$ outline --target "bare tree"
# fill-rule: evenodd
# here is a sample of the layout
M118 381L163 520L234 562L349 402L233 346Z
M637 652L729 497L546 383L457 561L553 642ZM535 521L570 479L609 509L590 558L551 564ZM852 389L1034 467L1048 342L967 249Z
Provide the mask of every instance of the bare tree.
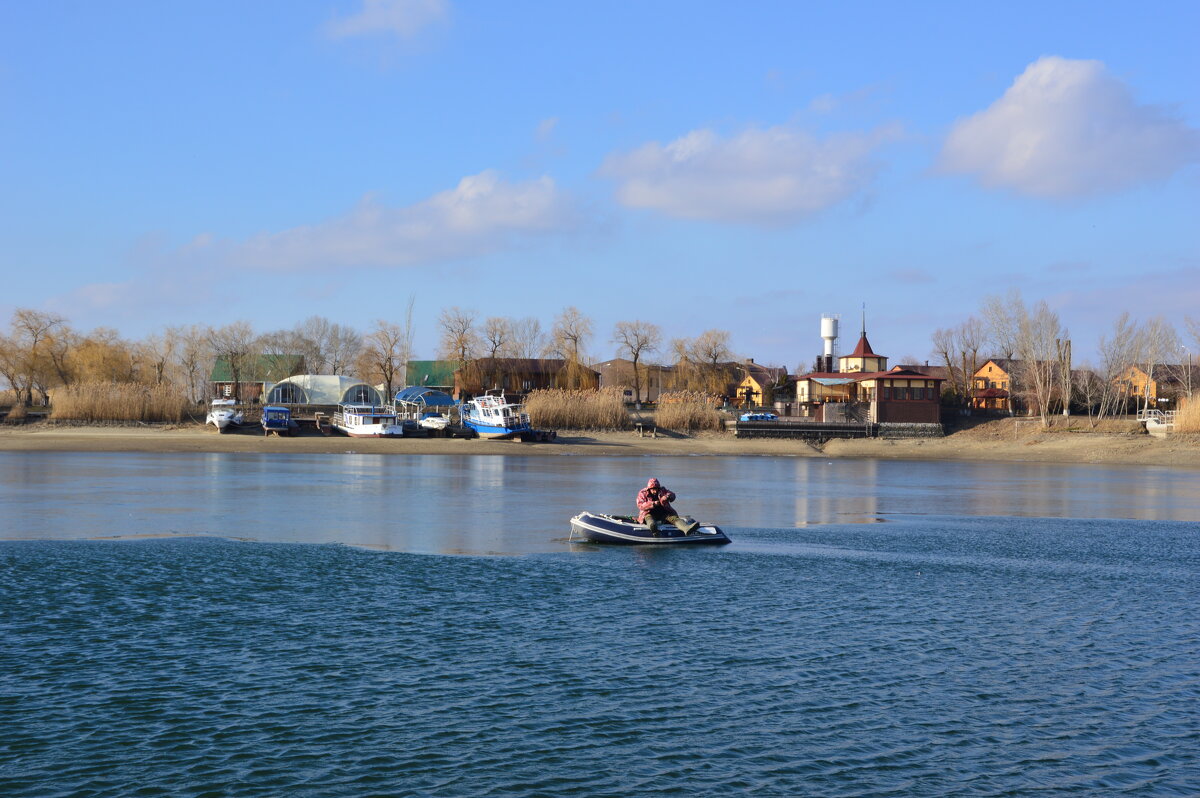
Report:
M297 325L292 332L293 336L290 340L291 354L303 354L309 370L313 373L343 375L350 370L356 357L364 345L363 336L351 327L340 325L315 314Z
M1149 382L1156 380L1156 371L1161 379L1165 370L1160 367L1175 361L1180 347L1180 341L1176 330L1162 316L1151 319L1141 327L1138 337L1139 368L1147 375L1147 387L1140 398L1143 409L1148 409L1150 404Z
M68 331L65 318L59 315L20 307L13 314L10 324L10 333L4 344L9 353L6 357L6 373L25 405L33 405L33 392L36 387L42 395L44 402L48 401L47 389L52 384L55 373L64 371L63 359L51 354L56 344L66 339Z
M504 385L505 373L498 359L508 357L513 347L512 322L504 317L489 317L484 324L482 336L485 356L488 360L488 373L484 375L492 386L500 386Z
M439 346L439 356L443 359L456 361L460 368L464 367L476 358L481 344L479 335L475 327L477 315L475 311L462 309L456 306L441 310L438 323L441 332Z
M1106 415L1114 414L1126 404L1128 399L1128 373L1138 360L1138 347L1139 333L1137 325L1131 320L1129 312L1124 312L1114 323L1112 335L1100 337L1097 349L1100 356L1099 377L1101 381L1101 391L1096 422L1101 421Z
M618 322L614 328L612 341L618 345L618 354L625 353L632 362L632 374L635 402L640 403L642 399L642 373L645 367L640 363L644 355L657 350L661 344L662 332L659 326L648 321L637 320Z
M1073 383L1074 393L1087 412L1090 426L1093 430L1100 419L1099 413L1103 408L1103 402L1105 394L1105 382L1088 363L1083 363L1075 372Z
M181 385L192 403L200 402L207 394L206 366L213 360L213 353L210 341L210 330L202 325L168 327L164 332L163 337L175 340L175 356L173 367L176 382Z
M1006 297L992 295L985 298L981 307L982 323L988 344L996 357L1010 359L1017 357L1022 322L1028 315L1019 291L1014 289Z
M551 333L551 343L556 353L565 360L577 362L581 361L593 331L593 325L590 319L582 314L575 306L569 306L563 310L555 320Z
M525 317L511 321L510 337L512 342L512 352L514 357L525 359L532 359L541 357L547 348L546 336L542 330L539 320L533 317Z
M1020 371L1030 397L1036 405L1043 426L1048 428L1050 407L1055 387L1059 380L1059 341L1068 337L1057 316L1044 301L1040 301L1028 312L1023 305L1013 306L1018 315L1018 335L1016 343L1016 352L1022 363Z
M586 356L586 349L593 332L593 322L572 305L563 310L556 319L551 331L551 345L555 353L566 361L561 379L564 387L573 388L583 387L587 381L583 361Z
M390 401L395 394L396 384L402 373L407 358L405 330L397 324L376 320L373 329L364 337L364 344L358 359L359 376L369 382L383 385L386 397Z
M941 360L947 369L947 374L951 389L963 406L970 406L973 387L973 379L980 366L981 353L986 341L984 324L972 316L956 327L936 330L932 337L935 357Z
M237 321L218 328L209 329L207 337L214 357L225 361L230 371L235 401L241 401L241 382L249 376L258 354L258 340L250 323L246 321Z
M675 366L672 382L674 387L678 389L699 391L715 395L723 394L730 382L735 381L736 369L729 364L734 357L728 343L730 335L728 331L711 329L692 339L681 338L672 340L670 347Z

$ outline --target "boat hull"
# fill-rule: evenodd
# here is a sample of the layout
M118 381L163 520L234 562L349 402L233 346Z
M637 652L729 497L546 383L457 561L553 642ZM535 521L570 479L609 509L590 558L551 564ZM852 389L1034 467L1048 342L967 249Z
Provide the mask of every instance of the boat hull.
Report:
M718 526L708 524L701 525L694 531L686 535L672 525L663 525L656 531L629 518L584 512L571 519L572 539L579 537L589 542L622 545L723 545L732 541Z
M402 429L394 432L372 432L352 431L344 427L334 425L334 429L349 437L358 438L398 438L403 437L403 433Z

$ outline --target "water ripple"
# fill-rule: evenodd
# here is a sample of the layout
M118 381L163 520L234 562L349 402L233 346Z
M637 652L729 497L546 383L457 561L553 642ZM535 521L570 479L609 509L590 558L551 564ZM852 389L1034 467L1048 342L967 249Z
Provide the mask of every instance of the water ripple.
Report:
M1200 780L1200 612L1200 540L1194 526L1146 523L944 520L792 530L738 530L739 544L716 553L603 551L519 558L474 558L372 553L345 547L242 543L206 538L108 542L25 542L0 544L0 793L13 798L86 795L723 795L1194 795Z

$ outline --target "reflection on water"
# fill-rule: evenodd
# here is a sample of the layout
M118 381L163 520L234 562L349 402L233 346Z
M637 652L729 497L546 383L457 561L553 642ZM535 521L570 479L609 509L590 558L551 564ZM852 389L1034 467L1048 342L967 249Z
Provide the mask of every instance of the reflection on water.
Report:
M1006 516L1200 521L1200 482L1195 471L1165 468L742 457L592 457L173 454L0 453L0 537L65 539L130 535L217 535L275 541L332 542L411 552L470 553L521 553L562 550L570 516L581 510L632 512L635 492L654 475L679 494L679 510L734 530L871 522L890 515Z

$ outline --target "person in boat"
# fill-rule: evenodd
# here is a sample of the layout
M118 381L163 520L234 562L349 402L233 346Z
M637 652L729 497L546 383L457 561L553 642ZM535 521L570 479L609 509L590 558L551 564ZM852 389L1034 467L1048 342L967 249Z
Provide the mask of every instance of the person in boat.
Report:
M680 517L670 503L676 499L676 494L660 484L658 480L652 477L648 481L647 486L637 493L636 502L639 511L638 522L648 524L653 530L656 524L662 522L671 523L681 530L684 534L688 534L694 528L695 524Z

